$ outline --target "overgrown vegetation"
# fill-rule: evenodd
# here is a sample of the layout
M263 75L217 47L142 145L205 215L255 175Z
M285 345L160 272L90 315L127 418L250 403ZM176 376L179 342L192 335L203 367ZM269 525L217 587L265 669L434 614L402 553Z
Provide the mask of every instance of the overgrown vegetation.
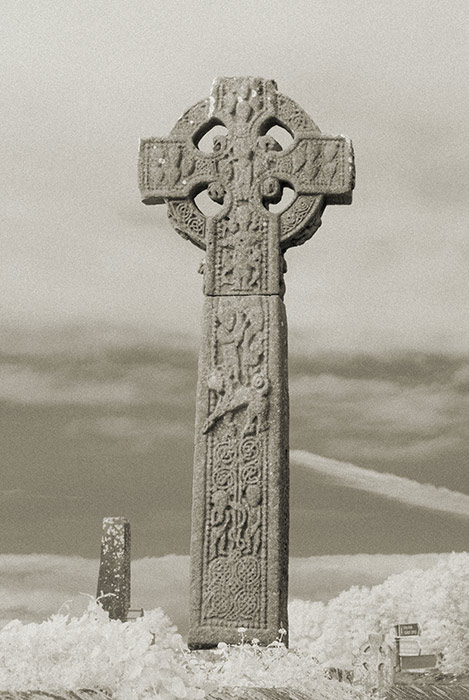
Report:
M109 621L108 614L92 599L87 610L80 618L59 614L40 624L12 621L0 630L0 690L60 689L99 688L113 694L119 700L137 700L149 698L201 700L213 689L223 686L289 686L301 690L314 689L317 700L355 700L361 697L360 689L328 678L325 670L327 666L351 668L360 646L365 642L370 632L385 632L392 641L392 626L398 622L419 622L422 628L422 642L425 652L441 653L441 670L448 673L461 673L469 671L469 554L452 554L427 571L411 571L390 577L386 582L370 589L354 587L326 604L295 601L291 604L291 648L288 652L280 640L266 648L244 643L240 629L240 644L236 646L221 645L212 653L190 654L176 629L162 611L157 609L132 622Z
M421 625L422 653L441 654L440 670L446 673L462 674L469 671L469 553L454 553L447 557L442 557L435 566L425 571L413 570L391 576L384 583L370 588L354 586L326 604L317 602L293 601L290 606L290 625L292 645L315 656L321 663L344 668L352 668L354 658L370 632L385 633L390 644L394 641L393 627L396 623L417 622Z
M196 700L204 698L210 691L221 686L293 686L297 688L315 687L317 700L354 700L359 697L353 689L327 677L322 667L306 653L288 651L280 641L266 648L241 642L237 647L221 644L213 653L193 654L188 651L176 629L162 611L157 609L132 622L109 621L108 616L93 599L81 618L72 618L59 614L40 624L23 624L15 620L0 630L0 690L46 689L55 691L85 688L98 688L110 693L119 700L154 698L169 700L184 698Z

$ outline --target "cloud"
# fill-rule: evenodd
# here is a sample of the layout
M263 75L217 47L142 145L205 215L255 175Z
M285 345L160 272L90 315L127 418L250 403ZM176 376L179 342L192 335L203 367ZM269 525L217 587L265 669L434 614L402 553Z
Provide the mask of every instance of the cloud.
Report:
M75 419L69 423L67 433L71 436L82 437L86 435L102 436L112 442L117 450L127 449L136 454L149 454L157 447L160 440L165 439L179 440L183 437L192 440L193 432L193 424L183 420L176 418L170 420L160 415L155 420L155 416L140 418L127 415L106 415L93 418Z
M56 500L56 494L46 494L35 491L33 492L29 492L23 489L17 488L0 491L0 501L8 502L33 500L34 501L48 501L52 502ZM80 497L68 494L61 494L61 500L74 501L81 500Z
M434 435L435 431L447 428L452 423L453 394L447 386L434 383L423 383L415 385L404 384L399 381L346 377L325 373L314 376L296 376L291 383L291 393L308 405L334 403L336 408L331 418L330 412L324 412L322 425L348 415L348 419L359 415L360 423L368 429L383 431L388 435L394 433L402 434Z
M393 474L379 472L374 470L361 468L352 464L323 457L302 450L294 450L290 452L292 463L306 467L311 470L347 487L375 494L412 506L469 518L469 495L453 491L443 487L438 487L431 484L422 484L416 481Z
M99 561L76 556L63 556L47 554L37 554L25 555L5 554L0 556L0 620L4 622L16 618L26 622L38 622L59 611L79 616L86 608L90 596L96 596ZM131 607L150 609L161 606L178 627L184 628L187 624L189 585L189 556L168 555L158 558L145 558L132 561L132 596Z
M159 440L183 442L188 452L192 445L197 374L197 351L184 334L172 333L155 335L126 326L71 325L66 326L9 329L0 339L0 399L8 403L11 412L19 405L30 406L29 420L39 420L40 412L48 407L63 407L64 424L59 434L65 439L71 438L76 449L77 441L92 438L95 449L114 454L119 450L141 455L155 453ZM467 416L469 409L467 357L448 354L400 353L387 352L364 355L353 353L313 353L298 349L290 354L291 443L300 448L370 468L378 461L382 470L413 477L419 481L437 482L441 460L445 460L445 485L456 490L467 491L466 457L468 446Z
M292 421L292 442L307 449L314 445L314 451L347 461L366 461L371 468L377 458L392 471L400 472L403 461L409 466L430 473L433 481L442 459L447 465L447 471L452 472L452 465L461 470L461 478L464 484L462 455L467 454L468 445L467 416L469 412L469 394L465 389L467 378L467 358L460 356L415 353L389 353L364 356L358 354L302 355L291 359L290 386Z
M352 586L372 586L382 582L391 575L412 569L426 569L435 565L440 558L450 556L443 554L428 553L411 555L401 554L375 554L329 555L290 559L290 583L289 594L290 598L299 598L307 600L326 601L335 597Z
M101 358L107 353L112 352L125 353L130 351L135 355L137 350L142 354L155 352L155 348L181 354L181 349L192 350L198 348L192 336L175 330L166 330L156 335L153 327L144 327L123 323L97 323L90 319L82 323L61 322L48 324L42 322L35 324L31 318L28 324L6 323L2 325L4 331L0 337L0 352L7 357L18 357L31 360L47 358L60 359L68 358L74 360L92 357Z
M333 441L334 454L338 457L353 455L358 456L363 460L372 461L381 461L385 460L399 467L403 464L410 464L414 461L419 461L433 459L437 456L446 454L457 446L459 438L452 435L440 435L436 437L428 437L420 439L416 437L406 438L402 436L397 440L388 442L381 440L377 436L371 434L365 435L335 435Z
M190 343L186 343L184 337L172 334L164 334L156 340L126 327L112 327L103 332L91 325L82 327L41 328L36 333L18 329L6 333L2 343L3 358L0 362L0 400L31 405L56 405L110 407L147 406L156 403L168 407L186 406L189 389L195 395L196 373L196 356Z
M59 611L79 616L85 609L90 595L95 596L99 564L97 560L79 557L44 554L19 555L5 554L0 556L0 624L16 618L26 622L38 622ZM437 558L445 555L430 554L412 555L359 555L317 556L306 558L294 558L290 560L290 597L326 601L353 585L373 585L381 582L391 574L414 568L428 568L436 563ZM187 633L189 598L189 557L171 554L166 556L138 559L132 562L132 607L150 610L160 606L178 627L182 635Z
M0 558L0 618L5 621L16 618L26 622L37 622L59 611L69 600L72 608L79 614L86 606L86 599L80 596L80 592L94 594L97 582L98 562L92 560L72 556L64 557L56 555L42 554L23 555L3 554Z
M469 364L465 364L455 371L453 378L453 383L456 388L462 391L469 391Z
M8 499L21 497L24 493L22 489L18 489L14 488L16 489L9 489L0 491L0 499Z
M136 387L124 379L112 382L103 379L77 381L69 377L61 376L60 372L39 370L12 364L0 368L1 398L7 401L29 404L64 404L107 405L140 403L141 399Z
M159 395L159 402L171 405L181 405L181 391L185 399L187 376L181 369L162 363L151 364L134 367L101 366L93 366L92 362L88 368L89 376L74 376L73 363L69 363L68 367L48 368L41 369L11 363L0 366L0 399L12 402L29 404L106 406L147 405L155 401L155 397ZM116 368L119 376L111 377Z

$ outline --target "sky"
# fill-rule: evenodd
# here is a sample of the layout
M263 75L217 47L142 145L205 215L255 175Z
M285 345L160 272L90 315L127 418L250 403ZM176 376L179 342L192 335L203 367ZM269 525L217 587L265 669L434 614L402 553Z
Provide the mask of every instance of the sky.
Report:
M167 135L183 110L208 95L215 76L254 75L276 79L280 91L298 102L325 133L349 135L355 147L357 180L352 206L328 206L314 239L287 253L286 304L289 322L291 426L291 555L308 569L297 594L319 600L337 592L337 580L346 585L351 560L356 582L369 583L370 556L374 556L378 578L422 555L466 550L469 533L468 417L468 183L467 92L468 8L464 1L403 0L320 3L309 0L275 1L165 1L44 0L31 6L9 0L2 5L0 92L3 107L0 168L0 376L2 569L0 573L0 610L28 618L31 606L17 600L25 575L40 601L42 589L30 569L51 577L58 560L67 582L56 595L76 596L76 557L96 567L102 517L121 515L131 520L136 592L144 589L143 562L157 558L168 567L188 554L195 389L202 303L201 252L173 232L163 208L141 205L137 184L138 138ZM337 557L318 584L323 557ZM185 578L176 564L172 576ZM47 598L50 612L58 597Z

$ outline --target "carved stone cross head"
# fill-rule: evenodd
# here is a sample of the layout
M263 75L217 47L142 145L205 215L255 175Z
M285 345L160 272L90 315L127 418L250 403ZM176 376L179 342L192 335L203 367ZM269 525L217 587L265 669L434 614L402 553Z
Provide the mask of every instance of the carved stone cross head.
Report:
M259 78L219 78L214 81L210 98L197 103L183 114L167 138L149 138L141 141L139 168L139 181L143 202L149 204L168 203L170 221L178 233L206 251L204 289L206 296L280 294L283 287L283 251L310 238L320 225L320 218L326 204L350 203L354 180L353 150L350 141L344 137L324 135L307 115L296 103L278 92L275 81ZM215 216L205 216L196 205L195 198L204 189L213 201L223 205ZM213 152L204 152L199 146L201 139L217 125L226 128L226 134L213 137ZM295 197L289 206L279 214L269 210L269 205L280 202L285 186L294 190ZM291 145L284 149L269 132L273 126L283 127L293 138Z

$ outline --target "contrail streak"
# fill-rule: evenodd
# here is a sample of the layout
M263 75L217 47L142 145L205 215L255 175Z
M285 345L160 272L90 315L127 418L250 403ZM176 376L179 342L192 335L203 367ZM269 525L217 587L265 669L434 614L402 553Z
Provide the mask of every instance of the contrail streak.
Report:
M316 455L306 451L292 450L290 454L291 462L308 468L317 473L322 474L348 487L372 493L413 506L469 518L469 495L450 490L444 487L438 487L432 484L425 484L397 475L362 468L352 464Z

